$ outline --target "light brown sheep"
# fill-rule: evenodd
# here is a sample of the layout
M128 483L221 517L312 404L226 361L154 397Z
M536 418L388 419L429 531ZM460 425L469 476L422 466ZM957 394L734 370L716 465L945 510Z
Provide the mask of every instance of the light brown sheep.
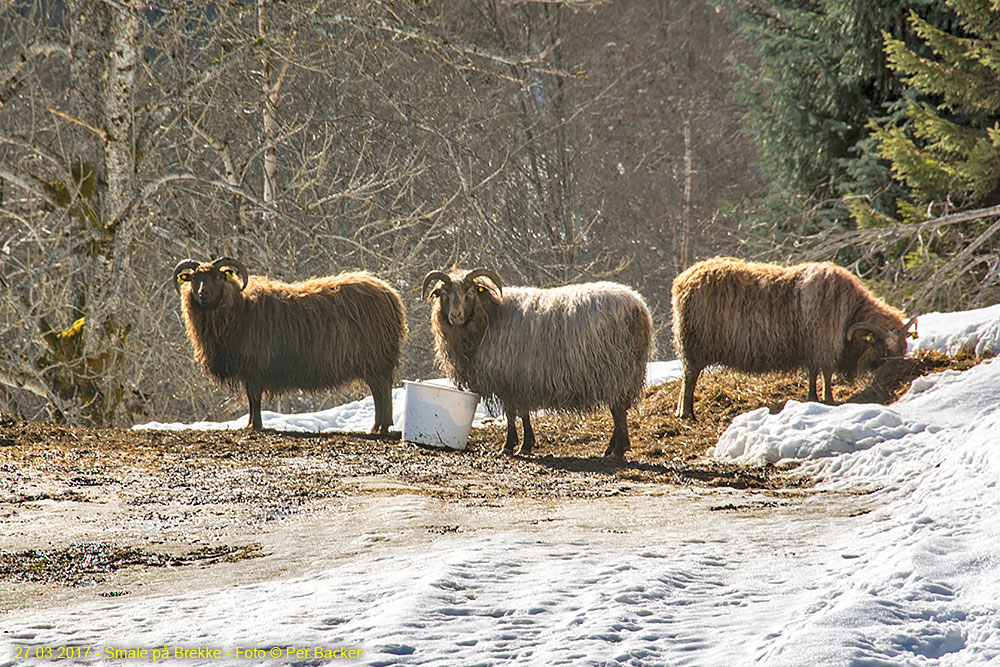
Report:
M817 374L823 373L823 401L833 404L832 375L835 370L848 376L874 369L888 358L904 356L914 318L904 324L902 313L874 296L857 278L833 263L804 263L786 267L725 257L709 259L689 267L673 281L672 292L674 348L685 369L677 410L677 417L693 417L694 388L700 373L707 365L719 364L750 372L806 368L809 382L808 400L817 401Z

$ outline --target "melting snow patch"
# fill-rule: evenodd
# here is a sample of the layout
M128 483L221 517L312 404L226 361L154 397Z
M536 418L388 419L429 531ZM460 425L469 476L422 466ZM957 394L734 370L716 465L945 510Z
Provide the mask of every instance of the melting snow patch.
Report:
M309 413L285 414L266 411L262 412L263 427L280 431L297 432L368 432L374 423L374 403L371 395L327 410ZM192 423L173 422L169 423L155 421L133 426L133 430L217 430L240 429L246 426L249 417L245 415L232 421L218 422L201 421ZM646 382L651 386L677 379L682 375L681 362L675 360L662 362L650 362L647 367ZM402 424L405 392L403 388L396 388L392 390L393 422L397 428ZM499 409L494 414L482 400L477 407L473 425L479 427L504 415ZM453 388L454 384L445 377L420 381Z
M919 336L911 345L911 350L932 349L955 355L961 352L971 353L981 357L993 356L1000 353L1000 304L971 311L949 313L931 313L919 316L917 325Z
M728 458L744 464L758 465L786 460L800 460L821 458L868 449L883 442L926 430L927 426L921 423L907 424L894 410L878 405L862 404L848 404L837 406L789 401L780 413L773 415L763 408L738 416L722 435L714 450L714 455L719 458Z

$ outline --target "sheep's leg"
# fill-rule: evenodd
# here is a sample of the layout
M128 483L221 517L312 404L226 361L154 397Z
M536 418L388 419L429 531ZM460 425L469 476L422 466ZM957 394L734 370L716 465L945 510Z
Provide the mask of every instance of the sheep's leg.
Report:
M535 435L530 422L530 415L527 411L521 414L523 430L523 441L520 450L520 455L529 455L535 443Z
M822 372L823 376L824 387L823 394L823 402L830 405L834 405L834 400L832 392L832 377L833 371L824 368Z
M389 429L393 422L391 386L386 381L372 380L368 380L368 384L371 390L375 409L375 421L370 433L384 435L388 433Z
M518 442L516 423L517 416L515 412L504 409L507 414L507 434L504 449L504 453L508 455L513 455Z
M627 409L623 406L615 406L610 409L614 424L612 437L603 456L617 460L623 460L624 454L630 447L627 422Z
M807 401L814 402L818 401L817 382L818 371L814 368L808 368L808 392Z
M694 418L693 403L693 399L695 386L701 371L701 367L689 367L686 363L684 366L684 375L679 395L678 404L675 416L679 418Z
M261 402L262 396L262 391L248 386L246 386L246 392L249 404L249 415L248 428L255 430L262 430Z

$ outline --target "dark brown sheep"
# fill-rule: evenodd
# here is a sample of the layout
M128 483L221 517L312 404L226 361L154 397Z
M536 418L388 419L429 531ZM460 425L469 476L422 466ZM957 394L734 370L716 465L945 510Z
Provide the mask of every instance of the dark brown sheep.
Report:
M249 428L262 429L261 404L262 394L277 395L293 390L316 390L336 387L358 378L370 387L375 405L374 433L386 433L393 421L391 390L393 378L407 331L403 306L397 293L384 282L367 273L348 273L291 283L273 281L261 276L250 276L241 261L224 256L206 264L184 259L174 269L174 283L181 296L181 305L189 339L203 368L217 381L232 388L243 387L249 402Z
M685 369L676 416L693 417L693 393L700 372L708 365L719 364L750 372L806 368L809 380L808 400L817 401L817 374L823 373L823 401L833 404L832 377L834 370L849 376L874 369L888 358L905 356L907 338L916 318L904 324L902 313L877 298L846 270L831 263L805 263L787 267L770 264L745 262L734 258L712 258L689 267L673 281L672 292L674 347Z
M438 364L455 383L501 405L507 415L506 453L512 454L518 442L516 422L519 415L525 431L520 453L529 454L535 441L528 412L539 409L575 412L589 411L603 406L610 409L614 422L613 434L604 455L620 459L629 447L626 411L641 399L652 343L652 323L646 304L636 292L622 285L607 282L573 285L549 289L518 287L504 289L497 273L481 268L466 272L431 271L424 277L423 292L432 283L442 283L434 293L431 321Z

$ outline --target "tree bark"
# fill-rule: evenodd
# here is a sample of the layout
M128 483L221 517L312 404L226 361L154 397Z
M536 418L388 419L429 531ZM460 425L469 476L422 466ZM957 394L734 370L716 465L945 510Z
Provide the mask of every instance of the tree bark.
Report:
M135 156L134 109L136 71L138 58L140 0L131 0L114 8L113 25L117 27L112 33L109 68L105 93L105 126L107 133L105 160L107 187L105 202L106 224L114 235L113 266L114 285L111 291L110 315L117 316L121 311L122 287L128 273L135 237L135 227L132 214L137 189Z
M120 349L131 320L124 298L129 281L131 259L134 251L136 232L133 213L137 189L135 154L134 105L140 29L141 0L127 0L111 5L110 27L106 35L107 65L103 95L102 125L105 131L103 172L107 186L104 194L101 219L104 233L110 237L110 242L96 244L98 249L93 259L93 271L89 272L94 281L87 305L85 336L85 358L91 370L100 376L94 378L103 396L103 405L93 406L100 411L99 421L114 421L120 381L113 369L115 356Z
M277 198L276 176L277 164L276 144L277 140L277 123L275 112L280 87L287 69L287 61L283 65L280 72L276 75L265 43L262 59L263 97L264 165L264 174L262 200L268 207L273 206ZM258 0L258 33L263 43L267 35L267 19L266 12L269 0ZM272 219L271 212L265 209L263 219L266 223Z

